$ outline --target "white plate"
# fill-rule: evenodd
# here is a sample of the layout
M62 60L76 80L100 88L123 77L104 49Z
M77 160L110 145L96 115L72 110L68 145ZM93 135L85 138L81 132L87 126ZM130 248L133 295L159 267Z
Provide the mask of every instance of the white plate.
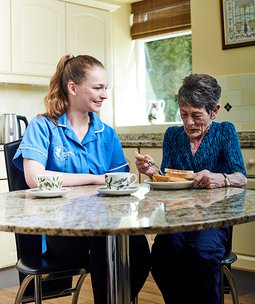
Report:
M132 186L126 187L120 190L115 190L109 189L105 186L101 186L96 189L98 192L107 195L114 196L118 196L129 195L137 191L140 188L137 186Z
M68 188L61 188L60 190L52 191L54 190L43 191L38 188L34 188L26 190L27 193L38 197L58 197L63 195L72 190Z
M164 190L173 189L184 189L192 187L192 185L193 181L188 181L170 182L154 182L148 179L147 178L144 182L150 185L152 188L157 189L166 189Z

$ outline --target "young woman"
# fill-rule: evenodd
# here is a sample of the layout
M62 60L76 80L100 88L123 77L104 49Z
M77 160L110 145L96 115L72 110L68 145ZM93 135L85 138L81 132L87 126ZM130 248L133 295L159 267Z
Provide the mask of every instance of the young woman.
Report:
M61 172L63 176L63 185L68 186L105 183L105 172L130 171L127 163L118 137L114 129L102 122L100 118L96 115L107 97L107 91L108 83L105 69L101 62L93 57L86 55L72 56L66 55L61 58L57 66L56 71L51 80L48 94L45 98L46 113L36 116L29 124L19 148L14 158L14 162L17 167L24 171L27 184L31 188L36 187L36 175L50 172ZM85 257L90 253L91 263L91 274L94 293L95 304L103 304L107 302L106 241L104 237L87 238L79 237L47 237L47 251L56 256ZM134 298L142 287L147 277L150 267L150 252L145 236L130 237L131 297Z

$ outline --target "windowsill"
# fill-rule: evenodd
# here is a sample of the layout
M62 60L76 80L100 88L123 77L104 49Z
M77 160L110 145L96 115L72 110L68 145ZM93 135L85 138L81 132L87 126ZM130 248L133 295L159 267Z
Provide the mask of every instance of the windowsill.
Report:
M149 133L165 133L166 129L171 126L178 126L183 124L180 122L174 122L172 123L153 124L144 125L132 126L125 126L117 127L116 125L115 130L116 130L118 134L130 134Z

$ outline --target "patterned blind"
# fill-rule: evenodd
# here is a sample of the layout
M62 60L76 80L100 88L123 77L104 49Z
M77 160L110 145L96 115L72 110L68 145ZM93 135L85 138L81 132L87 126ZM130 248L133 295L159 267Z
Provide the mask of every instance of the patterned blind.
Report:
M146 0L138 2L132 3L132 11L131 11L133 19L131 29L131 35L132 39L136 39L178 31L184 30L191 29L190 2L190 0Z

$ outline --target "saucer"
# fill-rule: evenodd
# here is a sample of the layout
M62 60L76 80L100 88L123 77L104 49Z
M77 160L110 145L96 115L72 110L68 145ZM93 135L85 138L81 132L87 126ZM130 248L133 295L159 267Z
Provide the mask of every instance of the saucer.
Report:
M38 188L34 188L26 190L26 193L39 197L58 197L63 195L71 191L71 189L67 188L62 188L58 190L41 190Z
M99 193L111 196L118 196L129 195L137 191L140 188L137 186L133 186L125 187L120 190L114 190L110 189L105 186L101 186L96 189Z

